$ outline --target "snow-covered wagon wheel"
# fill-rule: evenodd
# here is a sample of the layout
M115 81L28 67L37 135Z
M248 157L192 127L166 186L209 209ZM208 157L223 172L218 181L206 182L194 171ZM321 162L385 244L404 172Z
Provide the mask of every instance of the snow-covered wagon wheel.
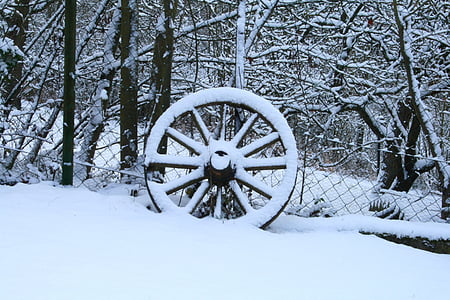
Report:
M198 217L212 216L221 219L234 219L252 224L262 228L270 224L281 212L287 203L295 185L297 170L297 153L295 140L290 128L281 113L266 100L249 92L232 88L216 88L201 91L190 95L176 102L157 120L147 140L145 153L146 179L147 187L155 209L159 211L178 211Z

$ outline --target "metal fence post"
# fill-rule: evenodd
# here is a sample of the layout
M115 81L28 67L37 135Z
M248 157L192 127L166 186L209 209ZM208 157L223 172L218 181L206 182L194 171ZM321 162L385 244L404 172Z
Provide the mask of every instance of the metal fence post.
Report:
M73 185L73 168L74 124L75 94L75 61L76 39L76 0L65 0L65 20L64 33L65 37L64 44L64 84L63 103L64 107L63 124L63 151L62 174L62 179L61 184L66 185Z

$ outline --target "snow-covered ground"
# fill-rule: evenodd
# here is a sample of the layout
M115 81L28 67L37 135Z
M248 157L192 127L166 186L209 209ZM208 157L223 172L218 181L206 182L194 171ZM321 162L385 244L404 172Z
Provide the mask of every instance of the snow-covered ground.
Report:
M386 231L404 235L450 238L450 225L444 224L378 220L370 217L350 216L323 219L280 216L266 232L251 226L208 219L199 220L188 216L169 214L156 214L147 210L148 196L144 191L137 198L129 197L126 186L115 186L100 192L92 192L82 188L60 187L48 182L32 185L0 186L0 299L10 300L19 299L96 299L346 299L444 299L448 291L448 281L450 273L450 255L440 255L388 242L377 237L359 234L358 230L381 232Z

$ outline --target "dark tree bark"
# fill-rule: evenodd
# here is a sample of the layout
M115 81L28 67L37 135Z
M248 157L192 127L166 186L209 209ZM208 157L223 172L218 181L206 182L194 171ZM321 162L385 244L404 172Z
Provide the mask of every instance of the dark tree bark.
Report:
M11 15L7 20L8 29L5 34L6 37L11 39L18 48L23 51L25 46L26 36L28 29L29 5L29 0L15 0L15 8ZM21 104L20 93L21 91L19 83L22 77L23 71L23 63L19 61L13 68L10 73L10 77L6 87L6 105L21 109Z
M163 11L158 21L155 42L153 60L153 67L151 89L151 101L153 101L153 110L151 114L150 124L149 128L151 129L156 121L166 109L170 106L171 88L172 65L174 45L174 32L172 24L176 15L177 0L163 0Z
M121 145L120 166L121 170L132 168L135 164L137 160L138 149L137 144L137 124L138 120L137 107L137 65L136 67L137 53L136 35L137 33L137 9L135 0L121 0L121 7L122 17L120 26L121 46L121 77L120 100L120 147Z
M150 101L152 109L151 110L147 136L157 120L170 105L171 91L171 86L172 66L174 46L174 36L173 23L176 15L177 7L177 0L163 0L163 11L158 21L154 49L151 84ZM146 175L149 180L157 180L165 171L163 167L156 169L149 169ZM167 153L167 139L163 137L158 149L158 153Z

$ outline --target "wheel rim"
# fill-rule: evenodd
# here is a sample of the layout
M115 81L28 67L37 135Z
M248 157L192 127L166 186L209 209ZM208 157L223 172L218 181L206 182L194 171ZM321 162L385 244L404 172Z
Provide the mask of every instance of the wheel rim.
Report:
M211 216L222 219L232 219L253 224L260 227L265 227L278 216L288 201L294 187L297 173L297 154L295 140L287 123L279 111L264 99L249 92L231 88L218 88L201 91L190 95L172 105L156 122L147 141L145 154L146 182L153 204L158 211L178 211L198 217Z

